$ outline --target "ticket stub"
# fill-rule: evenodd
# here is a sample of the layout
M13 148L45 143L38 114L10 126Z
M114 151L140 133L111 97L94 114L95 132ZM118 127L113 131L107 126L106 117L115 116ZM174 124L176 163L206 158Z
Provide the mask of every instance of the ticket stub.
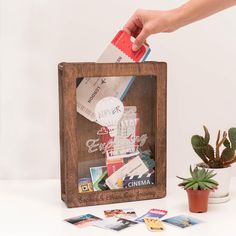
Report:
M164 226L161 221L157 218L150 217L146 217L145 216L144 221L147 227L150 231L163 231L165 229Z
M114 156L110 156L110 154L108 150L106 153L106 164L108 175L109 176L111 175L127 163L138 155L140 154L139 151L131 153L131 154L118 155Z
M154 177L154 172L150 173L149 173L141 175L137 175L125 177L123 180L123 188L139 187L142 186L153 185L155 180Z
M122 100L128 91L134 79L134 76L127 76L123 77L94 77L84 78L79 85L76 90L77 110L79 113L91 121L96 122L95 111L95 107L98 101L105 97L114 97L118 98ZM150 48L146 45L142 45L138 51L132 51L132 44L131 37L126 31L120 30L96 62L100 63L109 63L132 62L140 62L144 61L150 52Z
M167 210L163 210L154 208L152 209L151 209L145 214L141 216L136 219L135 220L135 221L140 222L144 222L144 218L146 217L159 218L163 217L164 216L168 213Z

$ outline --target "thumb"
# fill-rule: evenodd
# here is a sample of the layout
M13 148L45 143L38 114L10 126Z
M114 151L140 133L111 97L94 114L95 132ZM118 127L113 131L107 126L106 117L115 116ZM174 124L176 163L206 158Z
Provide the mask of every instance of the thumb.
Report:
M143 28L136 38L132 46L132 50L135 51L137 51L142 45L146 40L149 35L149 33Z

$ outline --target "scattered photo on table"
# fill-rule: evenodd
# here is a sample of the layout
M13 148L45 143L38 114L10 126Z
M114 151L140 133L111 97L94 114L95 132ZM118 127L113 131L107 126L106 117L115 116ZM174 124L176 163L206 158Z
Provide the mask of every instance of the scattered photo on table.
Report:
M181 215L173 217L163 220L163 222L176 226L182 228L186 228L203 222L199 220L198 219L183 215Z
M137 217L136 213L135 213L134 209L130 208L126 208L128 209L119 209L105 210L104 213L106 217L115 217L113 216L121 218L130 219Z
M151 209L145 214L135 219L135 221L140 222L144 222L144 218L146 217L159 218L160 218L166 215L168 211L154 208L152 209Z
M104 229L110 229L116 231L120 231L127 228L135 225L139 223L127 219L114 217L110 217L103 220L95 222L93 225Z
M148 229L148 230L156 232L157 231L163 231L165 228L163 224L160 220L161 219L154 217L156 218L150 217L145 217L144 220L145 223Z
M80 228L92 225L95 222L102 220L102 219L91 214L87 214L83 215L67 219L63 220L74 225Z

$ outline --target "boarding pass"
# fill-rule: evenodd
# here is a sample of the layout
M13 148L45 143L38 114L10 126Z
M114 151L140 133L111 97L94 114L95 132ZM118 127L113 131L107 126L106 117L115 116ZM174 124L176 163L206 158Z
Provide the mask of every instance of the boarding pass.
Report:
M91 121L96 122L95 113L95 109L97 102L106 97L115 97L121 100L123 100L131 85L134 79L134 76L127 76L123 77L87 77L83 79L77 88L76 93L77 107L77 111L82 115ZM132 38L126 31L121 30L117 34L99 58L98 57L97 63L109 63L132 62L143 62L146 58L150 52L150 48L146 45L142 45L138 51L132 51Z

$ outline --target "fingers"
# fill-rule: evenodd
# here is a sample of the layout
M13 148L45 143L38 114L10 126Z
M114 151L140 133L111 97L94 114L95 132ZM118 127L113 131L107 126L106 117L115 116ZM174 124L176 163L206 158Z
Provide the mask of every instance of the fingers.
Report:
M123 28L124 32L125 31L135 38L135 40L132 46L132 50L135 51L137 51L146 40L150 33L147 32L149 32L146 28L144 24L145 20L144 22L143 15L144 15L142 10L137 10L132 17L131 17Z
M135 37L135 33L137 32L139 28L142 28L142 25L136 15L133 15L128 21L124 27L123 26L123 30L130 34L131 35Z
M128 22L123 28L123 30L130 34L131 36L132 32L132 30L133 32L136 27L135 24L134 26L132 22Z
M136 51L141 47L143 43L145 43L146 40L149 35L150 35L147 30L146 31L144 27L139 34L137 36L132 46L132 50L135 51Z

